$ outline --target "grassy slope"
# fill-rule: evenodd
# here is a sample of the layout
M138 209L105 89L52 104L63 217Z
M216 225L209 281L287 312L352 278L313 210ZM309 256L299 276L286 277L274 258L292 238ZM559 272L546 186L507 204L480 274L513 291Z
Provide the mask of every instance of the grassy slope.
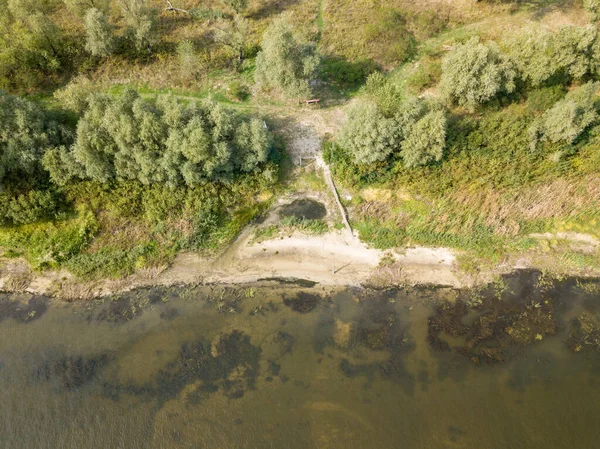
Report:
M523 255L533 263L561 270L575 270L600 269L600 251L585 243L575 243L566 238L537 239L530 236L534 233L586 233L600 239L600 138L594 136L556 163L557 152L565 149L556 147L532 154L528 148L527 128L544 91L523 98L508 106L492 105L472 117L460 110L454 110L449 131L450 141L447 157L439 164L419 169L406 170L398 164L391 175L381 175L382 182L361 187L351 187L355 195L349 206L354 224L364 240L377 247L386 248L411 244L452 247L465 251L461 258L464 268L476 269L484 265L496 265L501 262L514 262ZM585 16L578 10L557 10L541 16L534 10L525 9L511 14L500 14L449 30L423 42L414 61L400 66L390 74L388 81L413 94L433 96L440 73L440 60L455 40L463 40L474 34L497 39L534 21L552 28L569 24L582 24ZM469 136L461 141L452 140L454 135ZM475 125L478 131L469 133L468 127ZM346 177L338 173L341 182Z
M183 16L163 12L160 17L154 57L137 59L130 55L113 57L103 62L95 62L84 71L101 88L118 95L125 85L136 87L146 97L169 94L191 99L209 96L241 111L255 111L282 116L290 106L284 101L257 94L243 102L231 97L229 86L234 81L251 86L253 74L253 55L268 24L281 13L286 13L304 37L318 41L321 53L352 62L370 57L381 66L390 69L398 65L393 34L392 39L378 28L368 30L370 24L386 20L385 10L398 9L407 18L401 30L411 33L418 45L410 61L399 66L390 76L399 84L417 93L429 94L439 75L439 62L445 47L455 39L475 34L497 37L508 29L521 27L535 16L531 11L511 11L511 6L491 5L465 1L411 2L400 0L367 1L339 0L251 1L247 15L251 33L247 61L238 71L232 63L234 55L210 39L211 23L194 22ZM501 260L507 253L537 246L526 234L535 231L570 229L597 232L596 211L590 201L596 196L595 171L577 171L571 175L552 173L545 179L525 182L519 178L515 185L490 188L478 183L479 176L465 176L475 165L492 170L491 176L501 180L518 163L507 160L498 160L483 152L478 155L459 154L440 165L420 172L404 173L400 170L397 179L356 197L352 215L364 239L382 248L411 242L433 245L443 245L472 250L471 254L494 261ZM94 205L82 196L77 201L76 213L56 223L44 223L0 231L0 246L23 250L35 267L55 266L71 254L85 254L77 262L84 276L121 276L136 268L167 263L182 246L182 238L189 230L185 217L156 223L139 216L125 216L111 205L114 199L106 198ZM242 193L236 198L222 232L206 246L216 251L232 239L244 225L269 204L270 193L258 191ZM183 39L192 39L200 50L203 69L197 79L185 79L177 69L174 47ZM550 26L581 20L580 11L554 11L536 17ZM74 17L62 8L55 12L57 22L68 24L73 33L81 32ZM579 154L579 167L599 166L596 152L589 148ZM326 86L321 96L347 96L354 91ZM554 207L541 207L542 215L527 216L531 207L549 203ZM197 6L197 0L178 0L175 5L184 8ZM222 7L217 0L202 2L204 8ZM589 259L573 256L574 264L587 264ZM118 9L113 9L113 21L119 24ZM151 0L161 9L164 2Z

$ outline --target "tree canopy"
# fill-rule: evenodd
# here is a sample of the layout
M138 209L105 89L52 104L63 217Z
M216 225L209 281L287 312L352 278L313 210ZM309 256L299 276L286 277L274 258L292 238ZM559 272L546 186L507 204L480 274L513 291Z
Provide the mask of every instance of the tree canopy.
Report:
M84 21L86 33L86 50L95 56L107 56L111 54L113 49L113 43L112 28L103 12L95 8L91 8L86 12Z
M49 119L46 113L36 104L0 91L0 186L4 178L11 175L15 176L32 175L40 168L40 160L44 152L53 145L60 144L59 131L56 123Z
M600 88L600 83L589 82L573 90L566 95L565 98L557 102L553 107L546 111L540 119L534 123L530 129L531 145L534 149L539 141L548 141L554 143L560 142L569 144L574 142L589 126L598 121L599 116L595 103L597 99L597 93Z
M502 92L513 92L515 85L516 71L508 58L501 53L499 48L494 42L482 43L478 37L474 37L463 44L459 44L446 55L442 62L442 75L439 87L441 93L447 101L473 110L476 105L487 102Z
M75 143L69 148L59 148L49 151L43 162L55 182L62 183L71 178L91 179L104 182L114 179L121 180L137 180L144 184L159 182L174 186L183 184L193 186L209 181L229 181L234 174L253 171L261 164L267 161L272 145L271 136L259 119L242 119L219 105L209 101L184 104L172 98L162 98L155 103L144 100L134 91L130 90L117 98L99 94L92 95L88 100L89 105L78 123Z
M291 97L298 96L310 96L310 84L318 65L319 59L314 45L300 42L289 23L282 19L277 19L269 26L264 34L261 46L262 50L257 54L255 78L258 84L268 89L280 89L287 95Z

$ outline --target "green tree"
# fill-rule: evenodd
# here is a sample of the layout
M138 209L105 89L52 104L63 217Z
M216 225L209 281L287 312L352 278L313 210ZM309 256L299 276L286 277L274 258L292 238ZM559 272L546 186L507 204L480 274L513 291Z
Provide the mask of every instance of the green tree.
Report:
M544 113L542 117L533 124L529 130L531 147L535 148L538 142L549 141L553 143L561 143L571 144L591 125L597 122L599 118L595 103L597 98L597 92L600 87L599 83L589 82L567 93L565 98L557 102L554 106Z
M61 71L64 58L64 50L65 40L60 30L50 19L46 10L42 7L45 3L12 0L8 1L4 0L4 7L0 4L0 87L15 89L34 86L48 80L48 75L52 75Z
M249 24L247 20L240 15L236 15L233 21L224 21L215 27L215 40L220 43L230 48L236 56L239 64L241 64L243 60L243 53L247 43Z
M401 138L397 122L392 118L386 118L374 103L362 103L349 110L348 119L341 132L338 141L340 145L348 152L356 164L370 164L387 159L399 146Z
M446 131L447 121L446 116L443 110L436 110L428 113L416 122L411 128L406 138L402 143L402 156L406 167L413 167L427 164L434 161L438 161L442 159L446 143Z
M235 136L236 155L235 160L238 165L238 169L243 172L250 172L254 170L256 166L267 161L273 144L272 136L268 131L264 122L255 118L249 121L245 121L236 129Z
M146 49L149 55L152 51L152 46L154 39L155 17L155 10L148 6L145 0L120 0L120 4L126 24L127 24L130 34L138 50Z
M479 104L489 101L501 92L512 92L515 87L516 71L507 57L502 54L495 43L482 43L479 38L475 37L463 44L458 44L449 54L444 57L442 64L442 74L439 88L444 98L449 102L464 106L472 110Z
M583 0L583 5L585 9L589 12L591 16L594 21L598 21L600 18L600 1L598 0Z
M0 185L7 176L33 175L40 167L40 161L45 151L58 142L58 132L54 123L49 121L44 111L36 104L0 91Z
M228 181L237 173L253 171L266 161L271 148L271 135L260 126L260 121L244 120L217 104L210 102L184 104L172 98L161 99L155 103L144 100L134 91L128 90L118 98L97 94L88 97L85 113L78 123L75 143L69 149L57 148L48 152L44 158L44 164L54 182L61 183L73 178L91 179L102 182L113 180L136 180L146 185L159 182L174 186L185 184L195 186L208 181Z
M256 63L255 79L259 86L269 89L280 89L289 97L310 96L310 83L317 68L319 59L314 45L302 43L296 38L290 25L284 19L277 19L269 26L264 34L261 46L262 50L257 54Z
M85 15L84 24L86 32L86 50L95 56L105 57L111 54L113 50L113 29L103 12L95 8L89 8Z

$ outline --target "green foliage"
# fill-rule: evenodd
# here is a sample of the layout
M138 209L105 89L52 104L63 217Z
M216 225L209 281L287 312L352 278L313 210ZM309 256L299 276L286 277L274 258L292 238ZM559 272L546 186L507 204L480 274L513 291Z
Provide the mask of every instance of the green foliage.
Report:
M535 122L530 129L531 142L530 144L534 149L539 141L547 141L555 143L563 142L569 144L573 143L583 132L587 128L598 121L599 116L596 107L597 92L600 87L598 83L590 82L567 93L564 99L557 102L553 107L546 111L539 121Z
M56 193L52 191L33 190L25 194L21 194L12 198L0 194L0 201L4 204L0 211L0 223L10 223L16 225L35 223L42 220L55 218L59 205Z
M421 165L425 165L433 161L441 161L446 144L446 117L444 111L438 110L429 112L416 122L405 139L402 143L402 155L404 162L407 167L413 167Z
M553 32L541 27L531 27L505 40L504 44L511 59L518 68L523 80L533 86L538 86L550 82L564 82L570 79L581 79L588 75L598 73L598 66L600 59L600 45L597 28L593 26L578 27L572 26L565 26Z
M600 19L600 1L596 0L583 0L583 5L585 9L589 12L593 20L596 21Z
M280 225L284 230L288 232L296 230L309 235L321 235L326 233L329 229L328 225L323 220L300 218L289 216L290 217L285 217L280 221Z
M252 95L247 85L237 80L236 81L231 82L228 87L229 93L232 98L237 101L246 101Z
M245 120L215 103L209 102L184 104L173 98L163 98L154 104L141 98L135 91L128 90L118 98L97 94L89 98L89 106L78 123L76 141L70 149L57 149L48 153L44 160L44 164L54 182L63 184L73 178L91 179L103 182L114 180L138 180L144 184L159 182L174 186L184 184L193 186L213 180L228 181L237 173L250 172L266 162L272 147L272 138L259 119Z
M109 6L110 0L63 0L64 4L66 5L69 10L82 17L84 17L89 10L89 9L93 8L98 10L105 14L107 14L109 10Z
M264 34L261 46L262 50L257 54L256 63L255 79L259 86L269 89L280 89L288 96L292 97L299 96L306 97L310 96L310 83L318 65L319 59L314 45L302 43L295 36L291 26L282 19L277 19L271 23Z
M350 110L348 114L348 119L341 132L338 141L341 146L350 154L356 164L369 164L386 160L399 145L400 141L400 131L394 119L385 117L374 103L360 103Z
M127 25L130 36L138 51L145 49L150 55L155 36L155 10L148 6L146 0L119 0L124 19Z
M332 84L342 87L356 87L364 83L371 74L377 70L377 64L368 59L360 59L354 62L348 61L342 58L334 57L329 57L321 60L320 72L323 79Z
M28 260L35 269L57 267L85 249L98 231L98 222L91 212L82 211L78 217L72 220L31 224L14 228L0 228L0 247L21 253L25 252Z
M71 80L64 88L56 90L54 93L55 98L63 108L68 109L78 114L82 114L88 106L88 99L96 90L96 88L90 79L81 75Z
M393 116L383 113L377 104L368 102L360 103L348 112L348 120L341 131L338 140L339 145L347 151L354 163L358 165L382 162L386 160L395 153L402 156L407 167L422 165L441 159L446 145L446 117L443 110L428 111L431 107L421 100L410 97L395 107L396 111Z
M249 31L249 22L240 15L236 15L233 21L221 21L215 28L215 37L216 41L230 48L234 53L239 64L243 59L243 54L247 43Z
M86 43L85 47L88 52L94 56L104 57L110 55L113 50L113 29L104 13L95 8L91 8L86 12L85 17L84 24L86 32Z
M44 3L11 0L0 9L0 88L16 89L37 86L48 81L48 77L58 74L68 64L66 47L69 43L62 32L50 18L44 8Z
M442 74L439 88L442 95L448 102L464 106L472 110L480 103L485 103L503 92L511 93L515 87L516 72L508 58L502 54L495 43L482 43L476 36L465 43L456 45L450 53L444 57L442 64Z
M403 95L403 90L392 79L388 78L382 73L378 71L371 74L367 79L364 89L364 91L369 99L377 104L382 113L388 116L394 115L402 101Z
M58 126L50 120L45 112L36 104L0 91L0 186L5 177L33 176L40 166L40 160L45 151L53 145L59 143L59 135Z
M532 90L528 92L528 109L532 112L542 112L552 107L555 103L563 98L566 92L565 86L555 85L554 86L544 87Z

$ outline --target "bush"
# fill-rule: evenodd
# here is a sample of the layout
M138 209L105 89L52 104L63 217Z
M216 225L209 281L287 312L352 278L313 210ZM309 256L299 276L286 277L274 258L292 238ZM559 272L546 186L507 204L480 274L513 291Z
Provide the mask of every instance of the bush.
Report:
M21 194L14 198L8 199L4 199L0 198L5 205L3 212L5 221L11 222L16 225L28 224L47 219L54 219L59 208L59 201L55 192L51 191L44 191L34 190L25 194Z
M310 83L318 66L319 60L314 45L300 42L295 35L290 25L282 19L277 19L271 23L264 34L261 45L262 49L257 56L256 63L255 79L259 86L269 89L281 89L288 97L310 97Z
M407 167L413 167L421 165L425 165L431 162L441 160L446 144L446 117L444 111L438 110L429 112L416 122L405 139L402 143L402 155L404 162Z
M478 104L485 103L503 92L510 93L515 89L516 72L511 62L500 51L495 43L482 43L479 38L475 37L465 43L457 45L449 54L444 57L442 64L442 74L439 89L444 98L450 103L457 104L473 110Z
M370 54L380 55L382 62L387 65L395 65L409 59L415 55L416 51L416 41L412 32L408 29L406 20L401 11L393 9L382 9L379 13L369 24L365 26L364 33Z
M553 143L557 143L561 142L569 144L573 143L583 132L587 128L594 123L598 121L599 118L595 103L597 98L597 92L600 87L600 84L590 82L575 89L567 94L564 99L557 102L552 108L545 112L541 119L535 122L530 129L530 144L534 149L539 141L549 141Z
M351 156L356 164L369 164L386 160L399 145L400 137L397 124L393 119L384 117L375 104L371 103L357 105L349 111L348 120L341 131L338 142Z
M323 79L331 84L339 86L344 88L349 87L356 87L364 83L369 76L378 69L377 64L371 60L367 59L362 59L352 62L339 57L329 57L322 60L320 70Z

